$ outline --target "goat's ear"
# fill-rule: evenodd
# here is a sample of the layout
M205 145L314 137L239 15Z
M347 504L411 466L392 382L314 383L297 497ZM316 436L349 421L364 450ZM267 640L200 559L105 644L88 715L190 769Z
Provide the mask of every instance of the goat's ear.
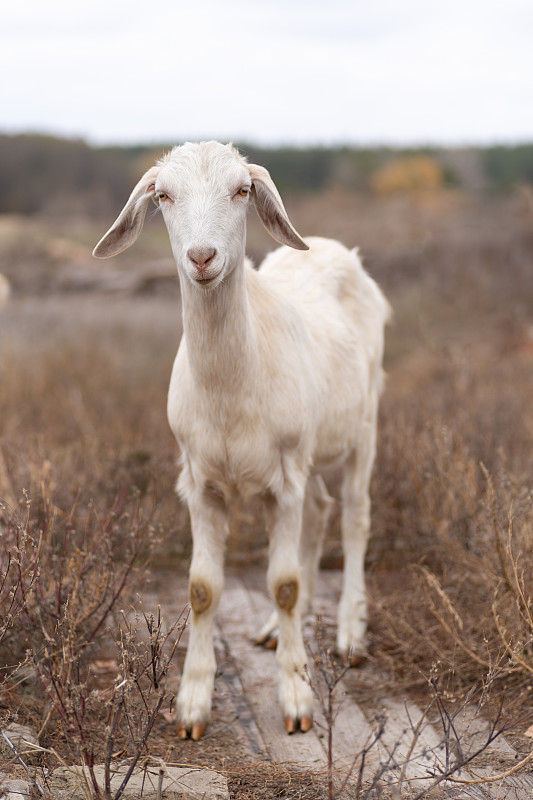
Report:
M148 170L134 188L124 208L115 222L93 250L93 255L97 258L108 258L118 254L132 245L138 237L142 228L149 202L154 193L155 181L160 167L154 166Z
M303 250L309 249L292 225L288 217L277 189L267 170L261 166L250 164L248 168L252 179L252 194L258 214L265 227L275 240L296 249Z

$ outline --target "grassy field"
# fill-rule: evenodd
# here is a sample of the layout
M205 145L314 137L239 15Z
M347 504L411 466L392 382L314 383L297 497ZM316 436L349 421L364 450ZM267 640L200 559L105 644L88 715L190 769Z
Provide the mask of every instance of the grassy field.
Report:
M386 349L387 384L381 408L379 446L373 485L373 532L368 555L371 658L387 670L398 693L425 694L430 676L452 702L490 679L492 704L502 703L516 730L524 730L533 722L532 508L533 464L533 197L529 189L492 197L450 191L379 198L340 190L286 199L295 227L305 235L330 235L360 249L367 268L383 287L395 311ZM174 496L177 451L166 421L166 389L181 330L178 286L162 220L152 219L137 246L111 262L92 262L89 251L107 226L83 220L51 225L37 219L0 218L0 261L14 288L10 302L0 314L0 499L0 663L0 717L31 721L43 730L42 741L68 761L72 756L72 733L52 701L53 680L66 683L65 646L81 670L98 654L106 615L115 613L118 587L132 595L149 570L174 566L178 580L185 580L190 543L187 515ZM234 565L263 562L267 546L261 520L253 506L240 512L241 525L232 532L227 559ZM258 223L250 219L248 252L257 263L271 244ZM325 547L324 566L339 566L342 561L335 513ZM36 669L26 681L17 664ZM94 712L93 754L99 755Z

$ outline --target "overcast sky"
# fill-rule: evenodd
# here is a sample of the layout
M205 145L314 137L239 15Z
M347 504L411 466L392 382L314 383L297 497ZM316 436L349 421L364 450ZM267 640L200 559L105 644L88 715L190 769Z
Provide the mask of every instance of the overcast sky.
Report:
M92 143L175 142L205 138L245 140L261 143L456 144L533 141L533 0L253 0L44 0L3 3L0 12L0 132L40 131L86 138Z

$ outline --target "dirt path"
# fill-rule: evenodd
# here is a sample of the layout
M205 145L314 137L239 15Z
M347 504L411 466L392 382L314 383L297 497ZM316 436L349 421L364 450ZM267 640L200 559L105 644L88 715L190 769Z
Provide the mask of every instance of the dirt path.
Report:
M233 758L235 744L252 760L325 772L328 760L328 736L324 713L327 695L315 663L311 667L312 682L317 694L315 726L306 734L286 735L277 699L277 671L273 652L255 645L252 640L271 611L263 574L257 570L229 574L217 616L216 635L217 672L212 721L204 741L186 745L189 756L206 754L216 741L218 760L226 764ZM379 774L383 784L396 785L401 782L404 796L414 796L424 788L429 788L434 781L429 775L439 773L459 745L464 753L486 739L489 724L468 708L453 721L460 743L446 746L442 726L438 720L429 721L413 701L388 695L385 680L371 662L357 670L349 670L336 689L336 716L333 728L333 759L337 778L350 774L354 783L361 766L360 753L365 752L363 779L369 783ZM440 786L435 797L502 800L529 800L533 795L533 777L512 775L502 780L470 786L448 783ZM476 762L458 776L463 779L484 778L507 771L519 761L516 752L503 737L498 737ZM324 572L319 574L314 607L325 629L333 626L340 585L340 572ZM180 580L170 602L164 604L164 614L171 623L186 605L186 581ZM144 595L143 602L147 610L152 610L163 596L169 598L169 585ZM305 623L305 639L311 643L315 640L315 620ZM180 670L178 666L171 679L177 688ZM317 658L316 645L310 645L311 662ZM182 663L187 637L186 632L180 646Z

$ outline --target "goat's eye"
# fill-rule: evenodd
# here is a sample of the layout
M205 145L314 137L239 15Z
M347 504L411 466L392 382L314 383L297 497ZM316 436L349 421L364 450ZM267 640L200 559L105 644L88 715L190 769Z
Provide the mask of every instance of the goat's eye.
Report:
M248 195L250 191L250 187L246 186L242 186L237 190L236 195L243 197L249 196Z
M157 200L160 201L164 201L168 199L168 195L164 192L160 191L157 191L155 195Z

